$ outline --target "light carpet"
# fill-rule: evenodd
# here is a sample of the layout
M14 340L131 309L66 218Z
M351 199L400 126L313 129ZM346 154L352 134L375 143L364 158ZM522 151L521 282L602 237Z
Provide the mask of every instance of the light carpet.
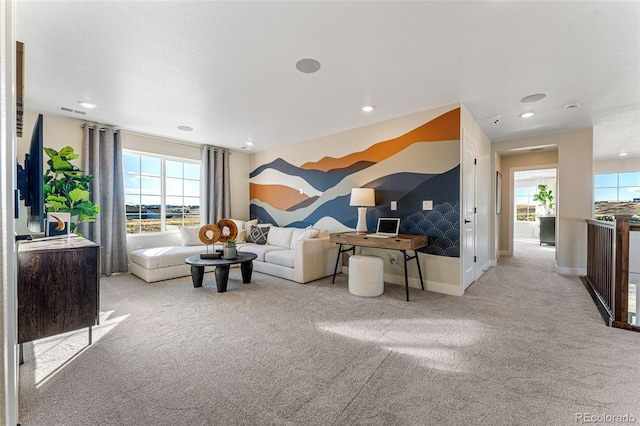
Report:
M242 284L239 270L232 269L227 293L216 293L213 273L206 273L204 288L193 288L189 277L148 284L128 274L101 279L101 325L94 328L94 343L88 347L86 330L25 344L25 363L20 369L20 420L23 425L532 425L572 425L583 415L632 415L640 423L640 334L606 327L579 278L560 276L554 270L553 251L520 242L514 257L503 257L459 298L411 288L411 302L404 301L404 287L387 283L382 297L361 299L347 292L347 275L338 276L334 285L329 278L303 285L254 272L252 284Z

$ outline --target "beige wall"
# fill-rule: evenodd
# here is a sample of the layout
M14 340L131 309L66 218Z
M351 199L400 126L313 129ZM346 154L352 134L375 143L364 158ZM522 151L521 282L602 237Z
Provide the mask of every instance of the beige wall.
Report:
M612 173L621 172L636 171L640 171L640 157L635 157L633 158L623 158L612 160L608 160L594 161L594 174Z
M592 218L593 204L593 135L592 128L528 138L492 143L492 152L503 153L516 149L544 145L558 145L557 239L556 243L558 272L567 275L582 275L586 274L587 233L585 220ZM503 156L502 161L502 170L511 167L506 163L508 156Z

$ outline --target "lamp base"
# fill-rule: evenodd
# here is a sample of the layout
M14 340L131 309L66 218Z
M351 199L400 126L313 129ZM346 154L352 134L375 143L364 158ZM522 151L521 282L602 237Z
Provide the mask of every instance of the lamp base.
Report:
M366 233L367 231L366 213L367 211L366 207L359 207L358 210L358 219L356 228L356 232L361 233Z

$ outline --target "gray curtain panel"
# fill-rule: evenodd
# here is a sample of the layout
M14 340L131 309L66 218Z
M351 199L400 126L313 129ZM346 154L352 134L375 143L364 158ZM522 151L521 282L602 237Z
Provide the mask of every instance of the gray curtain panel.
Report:
M225 218L229 218L231 214L230 199L229 158L230 151L220 148L206 145L202 147L201 156L201 224L214 224L219 220Z
M91 200L101 208L95 223L81 224L81 231L87 239L93 241L101 246L101 274L107 276L116 273L128 271L126 236L126 224L122 151L120 132L106 126L100 126L84 123L83 148L83 167L86 173L91 174L96 178L90 183Z

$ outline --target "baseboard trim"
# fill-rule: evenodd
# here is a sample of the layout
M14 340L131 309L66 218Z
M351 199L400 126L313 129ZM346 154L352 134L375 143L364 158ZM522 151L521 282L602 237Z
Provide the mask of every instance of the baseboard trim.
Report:
M476 279L480 278L481 275L485 272L492 266L496 266L496 262L491 260L489 260L480 268L480 272L476 277Z
M461 288L453 284L433 281L425 280L425 290L436 292L454 296L462 296L463 292ZM405 286L404 276L385 274L384 277L385 283L395 284ZM420 280L417 278L409 277L409 287L414 288L421 289Z
M425 280L425 290L455 296L462 296L464 292L461 287L454 284ZM405 286L404 276L400 275L384 274L384 279L385 283ZM408 280L410 288L421 289L420 280L410 276ZM348 275L349 269L347 266L343 266L342 273Z
M558 265L557 270L558 274L568 276L586 276L587 272L586 269L581 268L577 268L559 267Z

